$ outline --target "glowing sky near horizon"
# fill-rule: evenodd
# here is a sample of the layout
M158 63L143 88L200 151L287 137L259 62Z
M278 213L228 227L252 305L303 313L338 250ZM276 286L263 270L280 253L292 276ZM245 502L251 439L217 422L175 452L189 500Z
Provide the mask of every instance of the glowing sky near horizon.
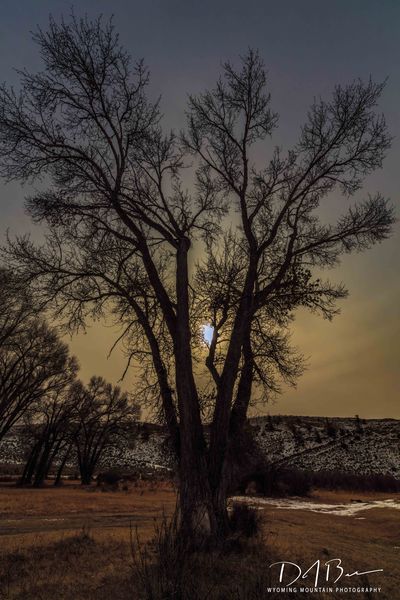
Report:
M204 0L201 4L179 0L113 0L80 0L75 13L92 16L113 14L122 42L134 57L144 57L152 73L151 93L156 97L161 94L165 125L179 129L183 126L187 93L196 93L215 84L223 60L234 60L250 46L258 48L267 65L273 107L280 115L279 127L272 138L271 145L280 144L286 149L294 144L314 96L328 96L336 83L346 83L357 77L388 81L380 106L395 140L382 169L370 176L356 200L379 191L399 206L400 118L400 35L400 3L387 0L339 0L327 3L319 0L281 1ZM309 367L295 389L286 390L277 403L263 408L263 412L329 416L400 417L400 371L399 367L400 313L399 243L400 229L398 225L391 239L363 254L344 256L341 266L324 274L334 281L343 281L350 290L350 298L340 303L341 314L329 322L303 311L298 312L293 328L293 341L308 358ZM43 0L39 2L2 0L0 27L0 80L17 85L18 78L13 68L39 69L41 62L29 35L37 23L45 29L50 11L57 18L70 12L70 0ZM116 383L125 367L123 357L116 349L108 360L108 351L115 338L115 330L96 323L87 332L72 339L71 348L80 360L84 380L96 372ZM23 189L16 183L5 186L0 182L0 241L9 227L12 234L34 230L23 210L23 198L32 190L27 184ZM339 197L334 205L324 206L324 217L333 219L346 208L347 201ZM132 371L122 385L130 389L135 375Z

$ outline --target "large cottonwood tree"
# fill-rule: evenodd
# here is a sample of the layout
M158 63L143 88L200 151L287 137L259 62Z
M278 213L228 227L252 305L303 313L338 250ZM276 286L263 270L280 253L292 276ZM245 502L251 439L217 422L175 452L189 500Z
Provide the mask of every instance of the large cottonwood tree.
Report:
M48 226L48 244L38 249L25 238L14 243L10 253L39 284L40 290L75 327L89 316L112 312L125 323L126 340L138 344L147 370L150 358L165 417L179 458L181 512L183 529L192 533L200 523L216 534L226 532L227 465L230 445L244 427L254 383L273 388L281 375L290 379L297 375L296 357L292 365L285 331L296 307L305 306L331 317L335 310L335 301L347 294L344 288L320 279L320 270L337 264L342 253L363 250L386 238L393 222L392 208L379 193L351 205L333 225L319 220L321 202L336 202L339 197L349 198L361 188L364 178L380 166L391 141L383 118L374 111L384 85L368 81L336 87L330 100L314 100L296 146L286 153L268 141L279 120L271 109L265 70L259 54L249 50L238 69L227 62L214 89L189 99L186 131L180 136L162 130L158 105L145 98L149 74L141 61L133 63L121 45L111 23L74 18L67 22L50 21L48 31L39 30L34 39L40 50L45 69L38 73L21 72L21 89L17 92L3 85L0 94L0 165L4 178L42 182L43 189L26 200L32 219ZM197 377L199 358L203 358L210 377L211 391L203 392L203 379ZM200 348L199 326L208 323L215 329L207 347ZM193 186L187 191L181 180L182 169L192 162ZM210 422L210 438L207 442L201 417L206 403ZM195 247L201 262L196 269L192 258Z

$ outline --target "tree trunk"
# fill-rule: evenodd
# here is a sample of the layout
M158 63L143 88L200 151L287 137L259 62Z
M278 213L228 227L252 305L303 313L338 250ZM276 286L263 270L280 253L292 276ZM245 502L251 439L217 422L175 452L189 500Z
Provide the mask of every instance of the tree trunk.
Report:
M189 306L188 288L189 290L187 255L190 245L188 240L182 239L177 254L177 268L176 279L177 301L177 324L174 342L175 368L175 374L180 422L180 491L179 495L180 515L182 533L195 544L199 537L216 534L216 521L212 503L211 491L208 476L206 446L201 419L199 403L193 372L190 337Z
M69 455L72 447L72 442L68 447L67 451L66 451L57 471L54 483L54 487L60 485L61 479L62 474L64 469Z
M43 485L46 475L47 467L51 451L51 443L45 442L43 450L40 459L37 466L34 480L33 485L35 487L39 487Z
M32 449L24 469L20 482L21 485L26 485L31 484L32 480L36 467L42 445L42 441L38 441Z
M90 468L85 466L81 468L81 485L90 485L92 481L93 477L93 470Z
M181 524L183 533L195 541L198 536L211 535L216 534L216 522L212 504L211 491L209 483L205 441L198 407L197 392L192 378L190 357L177 349L176 357L177 385L180 414L180 459L179 464L180 484L179 497Z
M60 449L63 440L59 440L55 446L54 448L55 441L54 443L54 439L52 445L53 449L49 455L47 462L44 469L44 480L48 479L50 470L51 470L54 461Z
M239 369L243 347L250 339L251 316L253 305L253 292L257 271L257 258L251 258L238 310L236 315L225 361L218 388L214 413L211 427L209 468L210 474L210 482L213 495L213 500L220 530L222 535L226 534L227 513L226 504L226 485L227 469L226 464L230 441L230 426L232 399Z
M218 484L213 490L213 508L217 525L218 537L224 539L230 532L229 517L227 503L230 479L229 472L229 465L227 460L225 459Z

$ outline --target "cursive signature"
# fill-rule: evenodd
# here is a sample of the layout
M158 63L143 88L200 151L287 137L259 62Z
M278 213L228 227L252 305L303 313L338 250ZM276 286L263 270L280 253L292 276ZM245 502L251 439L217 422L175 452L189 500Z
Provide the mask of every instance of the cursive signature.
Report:
M345 570L342 566L342 560L340 558L336 558L326 561L321 565L320 559L317 560L305 571L296 563L288 561L281 561L273 563L268 567L271 568L280 564L279 583L280 583L286 586L290 586L300 579L306 579L314 568L315 570L315 575L314 584L316 588L319 583L320 576L322 576L323 567L325 567L325 582L330 582L331 578L334 577L333 583L338 582L342 577L346 577L350 578L356 576L360 576L378 572L383 572L383 569L378 569L366 571L357 571L345 573ZM297 570L297 574L295 578L290 581L283 583L286 567L290 565Z

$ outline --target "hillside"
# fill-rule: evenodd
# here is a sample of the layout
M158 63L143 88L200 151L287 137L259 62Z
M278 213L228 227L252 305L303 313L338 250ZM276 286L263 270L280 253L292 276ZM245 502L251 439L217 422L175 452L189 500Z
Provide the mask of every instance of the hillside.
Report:
M389 474L400 480L400 421L387 419L361 420L346 418L331 418L286 416L254 417L250 422L253 428L256 441L269 462L313 471L338 470L349 473L366 474ZM162 428L149 424L142 424L138 436L123 448L112 448L104 459L102 468L118 467L149 472L171 469L173 465L169 451L165 434ZM0 465L19 468L24 462L24 450L17 430L16 430L0 443Z
M260 417L252 420L256 440L265 455L271 462L314 471L327 470L339 470L344 472L362 474L388 474L400 479L400 421L387 419L361 420L343 418L296 417Z

